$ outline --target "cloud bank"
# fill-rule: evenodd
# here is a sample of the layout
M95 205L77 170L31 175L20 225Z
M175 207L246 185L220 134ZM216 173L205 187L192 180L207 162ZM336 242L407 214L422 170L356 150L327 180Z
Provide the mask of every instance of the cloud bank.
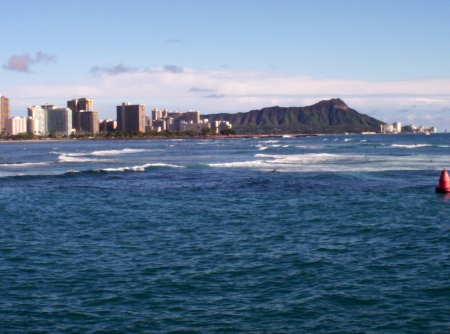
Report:
M91 95L102 117L115 118L114 106L126 101L145 104L148 110L155 108L177 110L199 109L203 114L225 112L235 113L272 106L304 106L313 104L321 100L340 97L353 109L387 122L400 121L404 123L412 119L419 124L433 125L443 128L443 124L450 129L450 116L447 110L450 106L450 79L438 78L379 82L330 78L319 78L270 72L235 71L226 69L201 71L170 65L151 70L139 70L121 65L111 67L95 67L90 70L97 75L86 78L85 82L76 85L69 83L23 84L0 86L0 90L12 100L12 104L19 100L24 105L46 103L65 103L68 99Z
M121 64L118 65L110 67L105 67L95 66L91 67L90 72L91 73L95 75L106 73L104 74L115 75L125 73L136 72L138 69L134 67L128 67Z
M53 62L56 62L56 56L45 53L41 51L38 51L34 58L27 54L21 55L14 55L9 58L7 64L2 65L3 70L8 70L20 72L25 73L31 73L30 66L34 64L44 63L45 64Z

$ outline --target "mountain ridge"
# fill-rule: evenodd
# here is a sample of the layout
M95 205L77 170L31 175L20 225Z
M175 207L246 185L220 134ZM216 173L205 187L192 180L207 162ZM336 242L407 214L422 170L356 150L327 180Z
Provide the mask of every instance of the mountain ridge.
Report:
M320 101L310 106L300 107L285 107L273 106L247 112L241 112L233 114L225 113L204 115L202 118L211 121L228 121L238 133L332 133L353 132L376 131L379 126L385 123L367 115L362 114L351 108L340 98L332 98L334 99Z

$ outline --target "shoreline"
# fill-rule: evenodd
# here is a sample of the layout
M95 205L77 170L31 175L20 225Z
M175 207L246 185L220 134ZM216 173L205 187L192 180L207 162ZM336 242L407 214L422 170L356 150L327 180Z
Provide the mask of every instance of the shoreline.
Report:
M272 138L295 137L315 137L320 135L318 134L300 134L294 135L286 134L284 135L240 135L218 136L204 136L192 137L188 136L160 137L132 137L128 138L124 137L112 138L90 138L83 139L69 138L63 139L59 138L55 139L50 138L38 139L0 139L0 143L27 142L50 142L83 141L107 141L140 140L162 140L185 139L193 140L196 139L204 140L217 139L235 139L266 138Z
M356 135L362 133L335 133L333 134L290 134L264 135L260 134L232 135L202 136L180 136L166 137L162 136L150 137L123 137L101 138L83 138L79 139L75 138L62 138L22 139L0 139L0 143L27 142L57 142L80 141L112 141L135 140L178 140L182 139L191 140L196 140L230 139L273 138L278 138L289 137L293 138L314 137L329 135ZM425 135L425 133L405 133L400 134L417 135ZM371 135L395 135L391 133L376 133ZM441 134L446 134L444 133L435 133L432 135ZM365 136L370 134L361 134Z

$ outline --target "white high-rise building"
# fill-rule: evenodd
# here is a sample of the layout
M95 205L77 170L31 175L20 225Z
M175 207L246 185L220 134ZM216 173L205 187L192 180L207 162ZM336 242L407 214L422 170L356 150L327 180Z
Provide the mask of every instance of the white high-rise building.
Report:
M392 124L394 128L394 132L401 133L401 122L395 122Z
M17 135L21 133L27 133L27 121L28 117L10 117L12 118L7 118L5 121L6 129L5 131L6 135Z
M72 132L72 110L69 108L57 108L53 109L47 109L47 127L48 133L54 133L62 135L70 135Z
M32 106L27 108L29 117L32 117L35 122L34 129L34 133L37 135L42 135L40 136L46 135L48 134L47 127L47 111L41 107L39 106Z

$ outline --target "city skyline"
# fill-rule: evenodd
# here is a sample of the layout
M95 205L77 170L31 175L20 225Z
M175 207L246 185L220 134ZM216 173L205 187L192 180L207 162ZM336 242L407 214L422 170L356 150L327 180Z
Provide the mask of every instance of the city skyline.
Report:
M307 106L324 99L340 97L353 109L388 123L395 122L435 125L442 129L450 126L450 60L449 26L446 22L450 12L450 3L446 1L410 1L406 7L402 2L317 1L313 2L283 1L279 2L259 1L216 3L205 1L182 2L132 1L125 4L112 4L106 1L66 3L51 0L38 3L19 1L3 4L0 20L4 48L0 49L0 93L11 100L11 116L22 116L28 106L49 102L64 106L67 96L84 96L95 99L102 119L115 117L115 109L118 102L132 100L146 105L148 109L199 110L205 114L222 112L233 113L273 106ZM68 23L66 13L81 15L87 7L91 19L76 27ZM40 26L27 17L53 17ZM129 21L134 24L119 24Z

